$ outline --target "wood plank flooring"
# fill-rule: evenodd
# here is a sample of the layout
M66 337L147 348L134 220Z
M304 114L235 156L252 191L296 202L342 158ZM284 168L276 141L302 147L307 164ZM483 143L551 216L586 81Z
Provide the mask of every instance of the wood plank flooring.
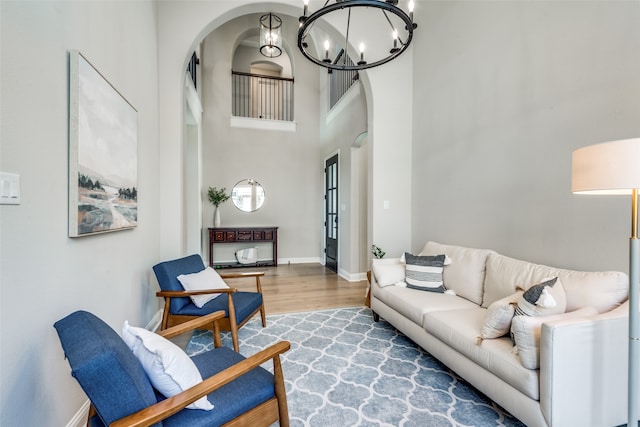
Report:
M344 307L364 306L365 302L365 295L368 284L366 280L355 282L347 281L318 263L311 264L299 264L283 265L276 267L267 267L232 269L223 269L219 272L258 271L265 271L265 276L261 278L263 293L267 314L273 314L297 312ZM230 287L235 287L240 290L255 291L255 279L229 279L225 280Z

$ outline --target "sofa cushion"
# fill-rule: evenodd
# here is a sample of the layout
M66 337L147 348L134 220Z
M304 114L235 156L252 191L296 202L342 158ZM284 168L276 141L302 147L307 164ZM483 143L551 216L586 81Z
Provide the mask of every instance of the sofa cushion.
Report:
M443 272L445 260L445 255L425 256L417 256L407 253L404 254L405 262L405 278L406 286L412 289L441 293L446 290L443 284Z
M513 345L510 337L505 337L483 341L477 345L477 341L487 310L476 306L473 308L457 310L433 311L425 314L424 329L477 364L488 370L526 395L535 400L539 400L539 388L538 371L524 368L517 355L512 352Z
M586 307L575 311L566 313L538 317L517 315L513 318L511 328L511 335L517 349L522 365L528 369L538 369L540 366L540 340L542 324L549 321L572 318L591 316L597 314L597 310L592 307Z
M453 290L457 295L462 297L479 305L482 303L483 293L483 286L485 278L485 266L487 258L494 251L483 249L476 249L442 244L430 241L426 243L420 255L435 255L444 254L451 258L451 264L446 267L443 272L443 276L444 286L448 289Z
M418 325L423 327L424 313L435 310L443 310L478 307L476 305L465 299L443 293L426 292L408 288L396 286L381 287L376 284L372 284L372 291L374 296L399 313Z
M523 291L519 291L513 294L494 302L488 307L482 327L480 337L483 339L492 339L504 336L509 333L512 319L515 313L515 308L519 299L522 295Z
M561 281L555 277L550 279L543 279L542 282L529 287L519 298L515 311L515 315L536 316L543 316L564 313L566 308L566 296Z
M599 313L608 311L616 307L626 300L628 292L628 280L626 274L619 272L585 272L559 269L510 258L493 252L487 257L486 274L482 306L487 307L495 301L515 292L517 287L525 289L550 277L558 277L562 283L566 298L566 311L573 311L586 306L595 307Z

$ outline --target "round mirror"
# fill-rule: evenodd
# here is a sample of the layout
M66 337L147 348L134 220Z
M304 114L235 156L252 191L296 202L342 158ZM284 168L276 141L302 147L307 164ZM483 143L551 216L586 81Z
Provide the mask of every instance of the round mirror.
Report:
M256 181L252 179L246 179L238 182L233 189L231 195L233 202L237 208L245 212L252 212L257 210L264 204L265 194L263 187Z

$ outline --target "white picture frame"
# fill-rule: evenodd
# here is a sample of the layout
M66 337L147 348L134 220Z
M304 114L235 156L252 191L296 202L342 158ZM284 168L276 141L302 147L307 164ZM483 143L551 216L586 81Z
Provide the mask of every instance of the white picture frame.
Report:
M108 232L131 229L137 227L137 201L138 195L137 172L137 111L102 75L79 51L70 51L69 56L69 216L68 231L69 237L79 237Z

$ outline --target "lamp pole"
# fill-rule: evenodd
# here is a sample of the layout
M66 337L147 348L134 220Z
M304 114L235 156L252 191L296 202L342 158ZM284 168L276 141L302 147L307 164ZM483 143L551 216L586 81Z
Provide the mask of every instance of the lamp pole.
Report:
M632 227L630 240L629 289L629 347L628 351L629 355L628 366L628 427L637 427L638 382L638 353L640 341L638 319L638 290L640 274L640 241L638 237L638 189L632 189Z

